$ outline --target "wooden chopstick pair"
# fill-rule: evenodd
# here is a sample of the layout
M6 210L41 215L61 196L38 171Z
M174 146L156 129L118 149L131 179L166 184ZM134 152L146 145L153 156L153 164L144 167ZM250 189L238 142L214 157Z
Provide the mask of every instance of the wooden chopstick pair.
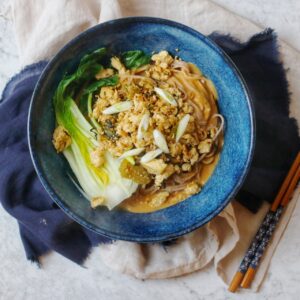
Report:
M298 154L291 167L270 209L266 215L263 221L249 247L239 267L229 286L228 291L235 292L238 288L240 286L244 288L249 288L254 277L261 258L270 240L278 222L282 214L284 208L288 203L300 178L300 151Z

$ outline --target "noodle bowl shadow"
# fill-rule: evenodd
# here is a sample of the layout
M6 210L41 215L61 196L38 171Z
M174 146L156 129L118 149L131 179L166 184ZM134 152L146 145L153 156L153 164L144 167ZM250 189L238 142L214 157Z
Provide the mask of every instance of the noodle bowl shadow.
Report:
M222 50L206 37L190 28L168 20L142 17L113 20L96 26L80 34L66 45L50 62L45 69L36 86L31 103L28 124L28 136L31 155L37 173L44 187L52 198L64 212L80 224L98 233L111 238L139 242L150 242L170 240L194 230L203 225L221 212L235 195L240 187L250 166L254 145L254 119L251 101L244 82L239 72L232 62ZM175 205L155 212L137 214L116 209L109 212L106 208L91 209L89 202L80 192L69 176L71 172L65 159L57 154L52 144L52 134L55 127L55 118L52 98L59 82L64 74L75 69L83 55L101 47L108 47L108 52L117 53L129 50L139 49L149 53L153 51L166 50L176 55L175 49L179 49L179 55L183 60L191 62L197 65L207 77L213 81L219 94L219 109L226 121L224 143L219 161L213 173L200 193L192 196L186 200Z

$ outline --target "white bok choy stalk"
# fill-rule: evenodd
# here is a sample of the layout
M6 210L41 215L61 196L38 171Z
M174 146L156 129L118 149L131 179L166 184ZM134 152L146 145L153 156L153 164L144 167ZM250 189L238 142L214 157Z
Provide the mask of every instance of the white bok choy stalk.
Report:
M73 131L69 126L65 127L64 124L59 124L66 128L71 136L72 142L70 146L63 151L63 153L83 190L90 200L95 197L104 197L105 199L104 205L111 209L118 205L125 199L131 196L136 191L138 184L128 179L122 177L119 171L120 161L107 152L105 154L105 162L103 166L97 169L91 162L90 157L90 153L99 145L92 132L93 127L90 125L81 113L74 101L70 99L70 115L74 122L75 123L71 123L74 127Z

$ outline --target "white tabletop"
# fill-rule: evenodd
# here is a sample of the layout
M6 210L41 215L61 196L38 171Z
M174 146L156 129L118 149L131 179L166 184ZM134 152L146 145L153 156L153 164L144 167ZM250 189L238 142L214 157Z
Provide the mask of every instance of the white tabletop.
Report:
M108 299L112 300L141 299L157 299L161 300L168 299L176 300L187 299L240 299L241 294L234 295L227 292L226 288L216 275L212 265L196 273L175 279L140 281L127 276L116 273L103 265L99 269L99 263L96 267L93 263L99 256L99 249L95 249L91 257L86 264L87 268L83 268L76 265L57 254L51 253L42 259L42 269L38 269L36 265L26 261L23 248L20 240L16 221L12 218L0 206L0 299L40 299ZM243 291L243 299L298 299L300 294L300 237L299 233L300 221L300 203L298 203L288 226L272 260L271 265L266 278L259 293L255 294ZM245 1L235 0L214 0L218 4L255 22L262 27L273 27L280 37L300 52L300 1L296 0L249 0ZM0 14L0 93L6 82L19 68L18 53L13 36L12 24ZM0 7L3 7L7 0L0 0Z

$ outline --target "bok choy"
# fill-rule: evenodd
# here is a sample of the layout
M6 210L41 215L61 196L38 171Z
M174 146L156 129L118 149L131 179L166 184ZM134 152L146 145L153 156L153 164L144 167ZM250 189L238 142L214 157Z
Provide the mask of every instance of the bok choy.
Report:
M98 80L95 79L95 75L103 68L101 62L106 53L106 49L102 48L86 55L82 58L77 69L73 74L65 76L60 82L54 96L53 100L57 124L61 126L65 129L72 140L71 145L62 151L76 177L85 195L90 200L96 197L105 197L104 205L111 209L130 196L137 188L138 184L121 176L119 169L121 161L112 157L111 153L105 152L105 163L99 167L95 167L91 162L90 153L99 147L99 142L94 133L100 126L95 119L91 117L92 109L92 93L104 86L112 86L118 84L118 75ZM91 125L80 110L75 101L75 97L79 87L84 88L83 98L87 101L86 105Z
M131 50L133 51L128 51L123 53L122 56L122 61L127 69L135 69L147 64L149 64L151 60L151 57L140 50Z

